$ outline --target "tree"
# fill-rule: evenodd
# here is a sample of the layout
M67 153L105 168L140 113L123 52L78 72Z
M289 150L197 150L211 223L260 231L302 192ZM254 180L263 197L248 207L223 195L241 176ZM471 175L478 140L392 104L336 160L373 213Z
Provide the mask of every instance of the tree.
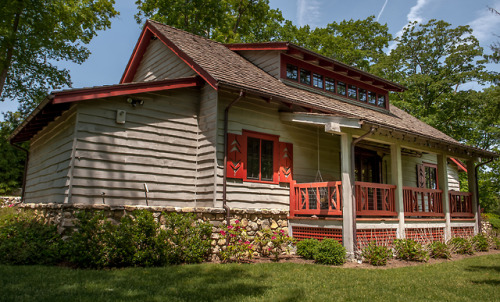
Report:
M19 112L15 113L9 112L4 114L4 121L0 123L0 195L10 194L15 190L21 187L22 183L23 170L26 154L22 151L11 146L8 141L8 137L17 126L22 122L22 118ZM27 148L26 142L22 147Z
M276 34L284 20L281 11L270 8L268 0L136 0L139 11L135 16L138 23L142 23L145 17L213 40L226 43L237 42L250 42L269 41L274 39Z
M281 32L281 38L317 52L325 56L339 60L347 64L352 65L364 70L369 71L371 66L385 56L384 48L388 47L389 43L392 39L391 33L389 35L387 24L383 25L374 20L375 16L370 16L363 20L345 20L339 23L335 22L330 23L324 28L316 28L312 31L308 25L300 28L295 27L290 23L285 23Z
M491 44L490 47L493 52L493 54L488 57L495 63L500 63L500 41L499 43L498 41ZM497 10L491 7L488 7L489 10L494 14L500 17L500 12ZM500 37L499 35L495 35L498 37Z
M59 69L50 62L62 60L71 61L80 64L87 59L90 53L82 44L88 44L98 31L110 28L110 19L118 14L113 8L114 0L69 0L65 1L57 0L13 0L0 3L0 100L19 100L23 113L30 111L50 89L57 89L65 85L71 86L69 71L65 69Z

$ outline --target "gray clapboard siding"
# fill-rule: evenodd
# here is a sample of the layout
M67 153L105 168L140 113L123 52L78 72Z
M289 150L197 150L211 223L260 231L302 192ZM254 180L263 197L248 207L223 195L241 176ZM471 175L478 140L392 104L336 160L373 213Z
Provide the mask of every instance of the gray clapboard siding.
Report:
M155 80L176 78L192 76L196 74L193 70L158 39L151 41L137 70L133 80L134 82L151 81Z
M260 68L274 77L279 79L280 75L280 51L256 51L247 50L243 51L238 51L238 53L251 62Z
M30 152L30 159L28 163L25 198L26 202L41 202L45 203L52 202L60 203L64 202L68 194L69 166L71 155L73 136L76 119L75 109L73 107L43 129L31 139Z
M107 203L146 204L145 183L149 188L148 199L149 204L162 205L193 206L196 198L196 185L198 133L199 132L197 118L199 91L195 89L182 89L174 96L166 95L147 98L143 106L132 107L122 98L107 99L103 101L91 101L81 104L78 108L79 118L72 185L72 203L101 203L103 191ZM116 110L123 110L127 111L125 124L115 123Z
M249 130L269 134L279 135L280 142L288 142L293 144L294 163L294 178L299 182L311 182L315 181L318 169L317 148L318 129L315 127L281 122L279 116L279 106L273 102L269 104L259 99L245 98L235 104L231 109L229 115L229 132L239 134L244 130ZM289 205L289 194L290 190L288 184L270 184L246 182L239 180L229 180L227 188L227 199L230 207L255 208L272 208L287 209ZM320 169L325 180L331 180L340 179L339 146L339 140L338 136L325 133L323 127L319 130L320 160ZM217 136L218 183L217 190L217 197L220 201L222 197L223 157L223 114L225 107L233 99L229 97L218 95L222 100L219 105L219 118Z
M196 206L214 206L215 193L216 187L216 176L215 169L217 164L215 152L217 124L217 92L208 85L205 85L201 91L198 119L199 126L197 158L196 185Z
M417 176L416 167L418 164L427 163L437 164L437 158L435 154L425 154L420 158L416 157L402 156L402 162L403 182L404 186L417 187ZM457 166L453 164L447 164L448 182L449 190L459 190L459 179Z

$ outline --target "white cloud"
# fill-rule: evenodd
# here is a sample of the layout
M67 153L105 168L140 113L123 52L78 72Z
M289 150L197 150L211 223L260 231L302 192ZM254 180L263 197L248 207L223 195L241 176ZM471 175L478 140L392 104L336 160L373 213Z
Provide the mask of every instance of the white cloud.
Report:
M486 8L482 8L479 12L478 17L472 21L467 24L473 29L473 35L480 41L490 41L496 38L493 34L500 34L499 30L500 24L500 16L493 13ZM500 11L500 0L490 7Z
M424 6L428 3L429 3L429 0L418 0L416 5L411 8L409 14L408 12L407 18L409 22L418 21L416 22L422 23L424 19L421 15L421 11Z
M317 22L320 18L320 5L319 1L315 0L297 0L297 18L299 26L303 26L308 24L313 28L317 26Z
M376 19L377 23L378 22L380 18L383 13L386 6L388 2L388 0L385 0L385 1Z
M421 13L423 7L431 1L429 0L417 0L417 4L412 7L407 15L407 21L410 22L416 21L420 23L424 22L424 18ZM396 42L392 42L392 43L388 48L388 52L389 52L396 48L397 44ZM403 33L403 31L406 26L406 25L396 33L395 37L400 37Z

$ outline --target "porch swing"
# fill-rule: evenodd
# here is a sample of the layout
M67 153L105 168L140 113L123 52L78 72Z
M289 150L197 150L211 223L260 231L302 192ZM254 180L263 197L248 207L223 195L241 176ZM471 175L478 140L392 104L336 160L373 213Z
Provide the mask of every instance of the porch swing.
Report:
M309 209L317 209L318 200L319 202L320 210L329 210L329 196L328 187L324 186L319 187L313 187L313 183L308 190L309 200ZM315 183L323 183L324 181L321 173L320 162L320 146L319 131L319 127L317 127L317 172L315 178Z

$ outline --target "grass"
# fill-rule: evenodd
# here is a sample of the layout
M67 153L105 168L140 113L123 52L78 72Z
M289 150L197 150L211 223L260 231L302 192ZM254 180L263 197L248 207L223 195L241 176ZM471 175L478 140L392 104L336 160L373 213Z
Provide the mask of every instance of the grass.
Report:
M59 267L29 266L0 266L0 301L199 301L325 301L350 300L373 301L500 301L500 254L474 257L458 261L383 270L375 269L351 269L314 265L286 263L270 263L250 265L242 264L219 265L215 264L188 265L146 269L138 268L99 271L93 270L77 270Z

